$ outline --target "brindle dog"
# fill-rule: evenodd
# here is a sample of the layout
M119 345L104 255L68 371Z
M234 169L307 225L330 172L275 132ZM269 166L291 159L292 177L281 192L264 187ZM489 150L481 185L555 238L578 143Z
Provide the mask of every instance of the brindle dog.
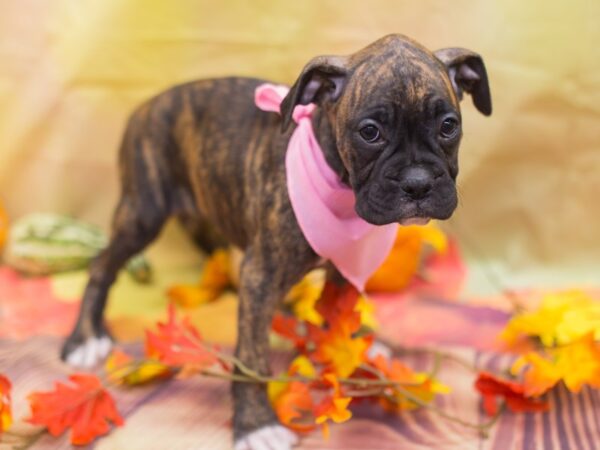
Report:
M288 141L293 131L292 113L296 104L318 104L311 122L328 164L356 194L356 213L374 225L449 218L456 207L457 152L462 133L459 103L464 91L471 94L475 107L485 115L491 114L491 100L485 67L479 55L465 49L453 48L432 52L402 35L390 35L349 56L319 56L308 63L282 103L281 115L260 111L254 104L254 89L264 81L240 77L199 81L177 86L148 101L135 111L127 126L120 152L121 197L115 213L110 245L93 261L78 320L62 351L62 357L73 364L92 365L107 354L111 341L103 317L108 291L123 263L155 239L169 216L179 216L207 251L226 243L245 250L240 274L237 358L261 374L269 374L268 334L273 312L293 284L322 262L306 241L298 225L288 197L284 163ZM264 384L233 383L234 416L233 421L236 449L288 449L296 437L279 425L268 401Z

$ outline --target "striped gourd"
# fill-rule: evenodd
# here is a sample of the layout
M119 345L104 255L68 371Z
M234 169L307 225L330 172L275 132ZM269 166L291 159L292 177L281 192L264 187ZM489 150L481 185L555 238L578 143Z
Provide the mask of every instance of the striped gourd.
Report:
M45 275L53 273L86 268L90 262L108 243L108 239L105 233L99 228L68 216L45 213L35 213L21 218L12 224L4 253L4 261L10 266L28 275ZM150 268L143 256L139 255L131 259L128 269L133 276L140 281L149 281L150 275Z

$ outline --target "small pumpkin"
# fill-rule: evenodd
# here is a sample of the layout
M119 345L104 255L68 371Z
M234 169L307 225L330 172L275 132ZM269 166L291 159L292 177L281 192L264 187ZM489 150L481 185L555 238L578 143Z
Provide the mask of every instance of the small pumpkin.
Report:
M34 213L21 218L14 222L11 227L8 236L4 256L6 264L27 275L43 275L86 268L91 261L108 243L108 238L100 228L68 216L48 213ZM127 268L130 274L139 282L148 282L151 278L151 267L141 254L132 258L128 264Z

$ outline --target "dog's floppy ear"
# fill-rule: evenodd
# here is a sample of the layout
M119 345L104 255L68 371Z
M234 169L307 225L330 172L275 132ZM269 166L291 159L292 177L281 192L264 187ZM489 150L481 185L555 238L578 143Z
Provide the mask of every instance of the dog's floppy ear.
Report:
M282 101L280 109L282 117L282 131L285 131L290 125L295 106L299 104L306 105L311 103L315 103L319 104L325 100L335 101L339 98L346 83L348 75L346 65L346 58L339 56L320 56L311 60L305 67L285 98Z
M459 100L462 100L463 90L471 94L475 107L483 114L489 116L492 111L491 97L486 70L482 59L478 54L466 49L460 48L446 48L434 52L435 56L445 65L448 74Z

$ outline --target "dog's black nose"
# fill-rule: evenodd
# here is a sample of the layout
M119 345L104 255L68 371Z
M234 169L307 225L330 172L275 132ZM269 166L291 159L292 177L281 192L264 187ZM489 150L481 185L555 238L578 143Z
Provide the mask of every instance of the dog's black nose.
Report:
M414 200L422 199L432 190L434 178L433 174L423 167L409 167L402 172L400 186L404 192L405 192Z

